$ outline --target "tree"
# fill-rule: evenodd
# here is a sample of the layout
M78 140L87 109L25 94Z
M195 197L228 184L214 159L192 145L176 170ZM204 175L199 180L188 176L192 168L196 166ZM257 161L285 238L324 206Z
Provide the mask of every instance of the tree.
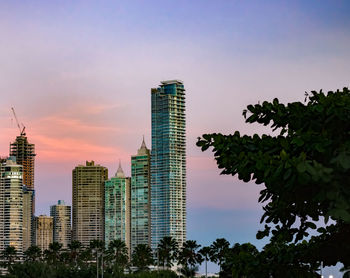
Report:
M138 245L137 245L132 255L132 264L138 268L138 271L144 271L148 270L148 266L153 264L154 262L153 257L152 250L148 245L144 244L140 244Z
M350 211L350 95L349 89L345 88L341 91L323 93L314 91L306 95L304 103L294 102L287 105L281 104L276 98L271 102L265 101L261 104L249 105L243 113L247 123L257 123L271 126L276 135L265 135L241 136L237 130L233 135L211 134L206 134L196 142L203 150L213 147L214 155L222 174L237 175L239 179L248 182L252 180L259 184L264 184L264 188L260 193L259 202L264 203L263 207L264 211L261 221L265 223L265 229L257 234L258 239L272 234L271 241L298 242L308 237L310 230L316 230L317 234L313 236L307 251L309 255L307 261L313 263L323 261L325 265L333 265L337 262L341 262L346 266L350 266ZM319 227L319 220L324 220L324 227ZM331 244L332 252L327 251Z
M32 262L40 260L42 253L41 249L37 246L36 245L32 245L24 252L25 258L26 261L30 261Z
M221 276L226 277L238 278L242 277L261 278L266 278L270 277L268 271L267 273L268 277L264 275L266 274L259 269L259 252L254 245L248 243L244 244L240 244L236 243L232 248L228 248L223 256Z
M112 270L113 268L112 272L117 274L117 275L124 271L124 269L128 264L129 257L128 256L128 249L124 241L123 241L119 239L115 239L115 240L110 241L107 252L108 254L107 258L113 265Z
M205 275L207 278L207 263L210 258L211 250L211 248L207 246L203 247L197 252L201 255L205 262Z
M7 246L3 252L2 253L2 257L5 261L5 263L8 269L9 269L11 265L12 265L17 257L17 251L15 247L11 246Z
M82 244L81 242L77 240L73 240L69 245L68 243L68 248L70 251L70 257L72 261L76 266L78 258L79 257L80 249L82 248Z
M173 261L175 261L177 257L178 251L178 245L177 241L173 238L168 236L164 236L160 241L157 248L158 258L159 263L164 267L170 268L173 264Z
M220 268L220 272L221 272L221 268L223 260L224 260L224 256L228 249L230 245L228 241L226 239L222 238L219 238L215 240L210 247L211 252L210 253L210 260L218 264Z
M58 242L53 242L49 244L49 249L45 250L44 253L45 256L48 263L51 263L56 266L60 256L60 252L62 248L62 244Z
M77 260L79 267L81 267L87 265L88 265L89 262L93 260L92 250L89 248L85 248L81 250L80 249L78 260Z
M16 263L9 269L9 273L6 277L10 278L19 277L23 278L36 277L57 277L55 271L52 266L44 262L40 261L26 261L23 263Z
M192 277L195 275L195 271L198 269L197 264L200 264L203 260L201 254L197 251L200 246L201 245L197 244L195 240L188 240L186 241L185 241L179 253L178 258L179 263L183 266L182 271L185 277Z
M93 252L95 254L96 262L96 272L98 278L99 276L99 258L102 253L102 257L103 256L104 248L105 250L105 245L104 241L96 239L90 241L89 247Z

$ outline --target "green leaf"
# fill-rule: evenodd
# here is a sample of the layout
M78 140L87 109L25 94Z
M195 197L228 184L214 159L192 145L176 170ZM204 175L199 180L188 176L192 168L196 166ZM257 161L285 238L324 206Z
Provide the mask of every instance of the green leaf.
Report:
M346 170L350 169L350 156L346 154L348 153L342 152L338 155L337 160L344 169Z
M338 209L334 209L330 210L328 214L334 218L337 219L342 220L349 223L350 221L350 213L344 209L342 209L336 208Z
M288 159L287 158L288 156L285 150L283 148L280 153L280 156L282 160Z
M312 222L306 222L305 224L308 228L315 229L317 228L316 224L315 224Z
M292 169L290 168L288 170L287 168L287 172L286 170L283 177L284 180L288 180L292 173Z
M303 161L299 163L296 168L298 169L296 170L300 173L304 173L306 170L306 166L308 164L304 161Z

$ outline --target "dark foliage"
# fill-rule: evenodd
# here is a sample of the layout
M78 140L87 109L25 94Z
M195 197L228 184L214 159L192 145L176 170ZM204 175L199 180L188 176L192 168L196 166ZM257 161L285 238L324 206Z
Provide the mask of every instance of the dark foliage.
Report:
M249 105L243 113L247 123L258 123L266 126L270 125L273 131L278 132L277 136L265 135L241 136L237 130L233 135L211 134L206 134L198 140L197 144L204 151L212 147L218 166L222 170L222 174L237 175L239 179L245 182L254 181L258 184L264 184L265 188L260 193L259 202L264 204L264 212L261 221L265 223L265 229L257 233L258 238L272 235L271 242L297 243L308 237L311 229L315 235L309 242L308 247L303 256L306 263L313 263L323 261L325 265L333 265L340 261L346 266L350 265L350 178L350 91L345 87L342 91L324 93L312 91L310 95L306 93L305 103L294 102L287 105L281 104L276 98L271 102L265 101L261 104ZM325 220L324 226L320 227L319 222Z

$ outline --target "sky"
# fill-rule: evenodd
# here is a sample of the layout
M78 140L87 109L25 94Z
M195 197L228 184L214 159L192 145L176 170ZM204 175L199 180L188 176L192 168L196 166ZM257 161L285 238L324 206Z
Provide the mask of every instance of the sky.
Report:
M0 156L8 156L9 144L19 133L11 112L11 107L15 108L19 121L25 125L29 141L35 144L37 154L35 164L36 214L49 214L49 206L62 199L71 204L71 173L73 168L89 159L109 168L109 177L115 174L120 159L125 172L130 175L130 156L137 153L144 134L147 146L151 146L151 88L157 87L162 80L177 79L183 80L186 91L187 157L187 188L188 238L197 240L201 245L210 245L216 238L223 237L233 243L251 242L261 248L265 243L255 239L263 209L257 201L262 185L244 184L235 177L221 175L210 151L202 152L195 144L200 135L211 132L232 133L237 130L244 134L269 133L269 129L244 123L242 112L248 105L277 97L284 103L303 100L305 91L318 90L334 90L349 86L350 60L350 2L337 0L281 1L188 0L83 1L19 1L0 1Z

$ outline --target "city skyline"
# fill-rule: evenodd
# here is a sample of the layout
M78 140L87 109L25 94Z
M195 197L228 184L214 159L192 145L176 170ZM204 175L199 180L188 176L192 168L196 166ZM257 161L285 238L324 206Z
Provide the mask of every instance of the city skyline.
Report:
M208 244L219 237L226 237L231 243L249 241L261 247L264 243L255 239L262 210L257 200L260 187L253 184L244 184L229 176L221 176L210 153L203 153L195 146L196 138L207 132L231 133L235 130L248 134L265 132L263 128L245 124L241 114L247 105L278 97L281 102L303 101L305 91L322 89L326 91L349 86L350 52L348 46L350 35L349 2L343 1L310 1L272 2L204 1L188 1L152 1L141 3L116 4L108 1L102 6L95 3L43 1L21 3L14 1L0 4L1 36L7 42L0 45L0 56L3 64L0 70L2 104L0 108L0 155L7 156L9 144L19 135L10 108L15 107L19 120L25 124L29 141L36 145L36 214L49 214L49 207L61 199L71 204L71 170L77 165L91 159L108 168L111 174L116 172L120 157L126 176L130 176L130 157L136 150L144 133L147 146L151 144L151 134L149 89L157 86L159 81L177 78L185 81L187 93L187 109L188 175L187 179L188 217L188 239L196 239L201 245Z

